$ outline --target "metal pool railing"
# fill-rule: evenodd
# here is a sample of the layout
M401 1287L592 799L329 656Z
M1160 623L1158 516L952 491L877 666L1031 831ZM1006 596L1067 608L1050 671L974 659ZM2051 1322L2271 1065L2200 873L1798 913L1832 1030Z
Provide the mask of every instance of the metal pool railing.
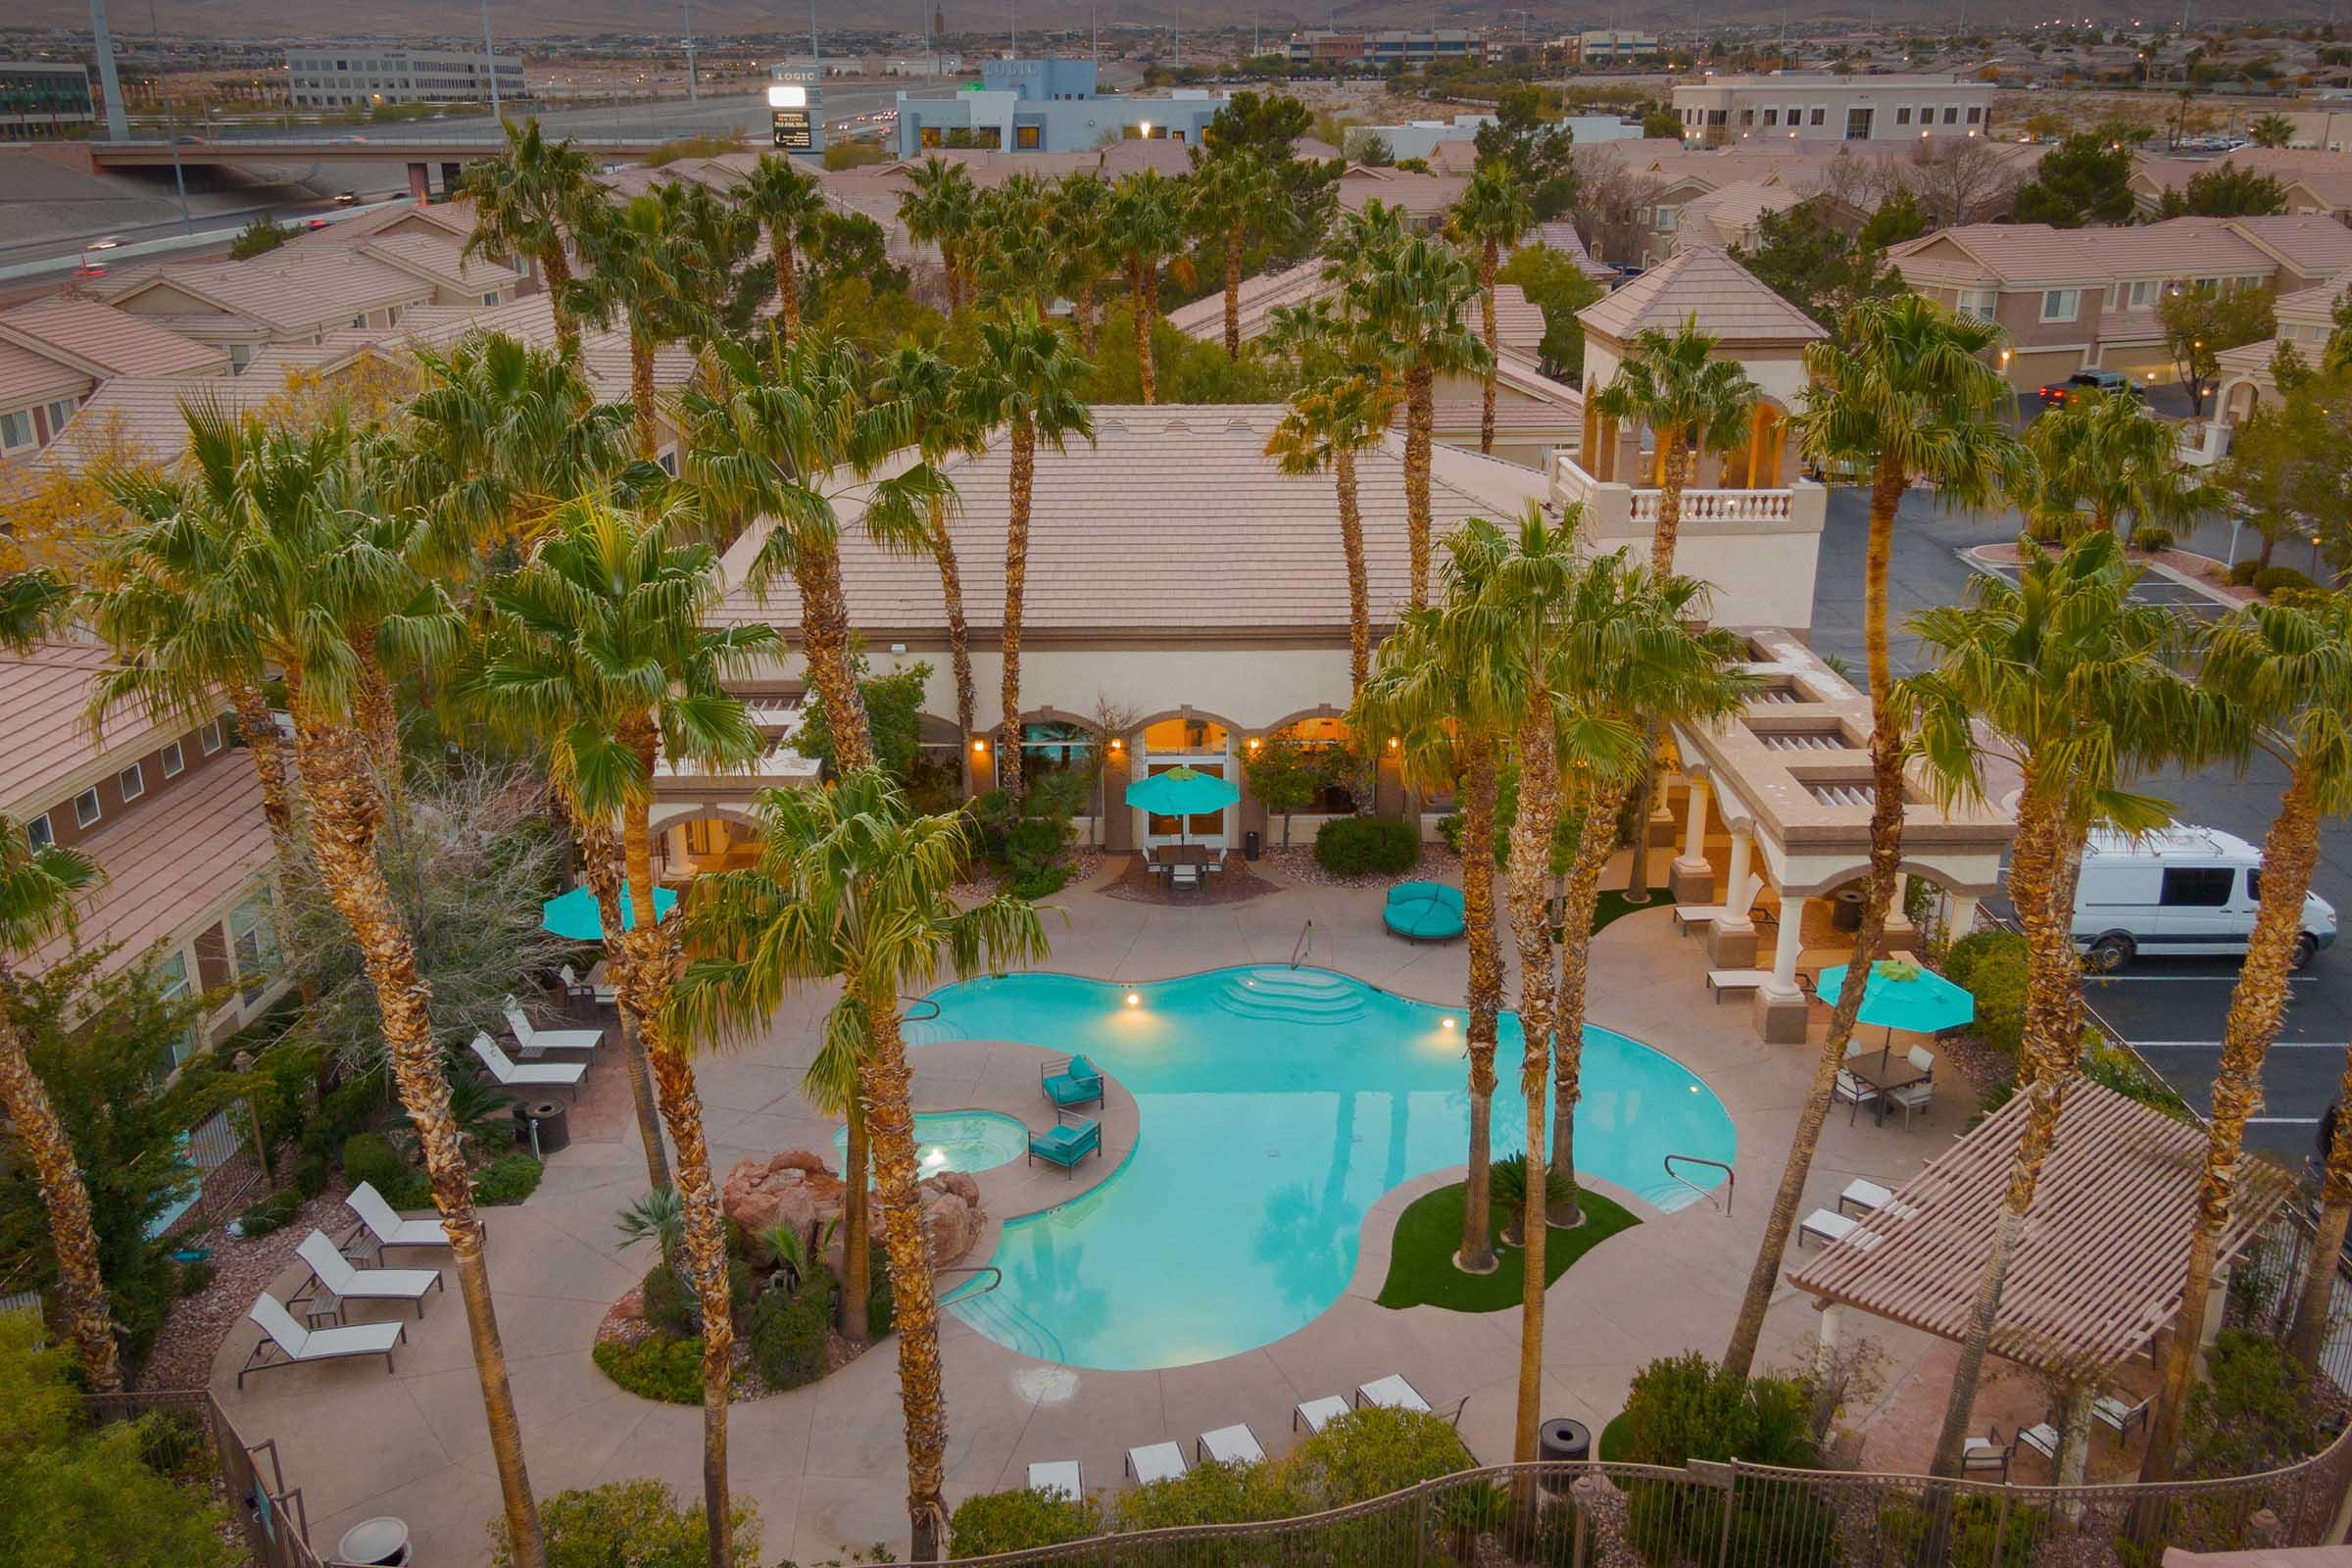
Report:
M1289 967L1293 970L1299 968L1305 957L1311 955L1312 945L1313 920L1309 918L1303 924L1289 960Z
M1725 1189L1726 1197L1721 1208L1727 1216L1731 1215L1736 1187L1736 1173L1731 1165L1721 1160L1671 1152L1663 1157L1662 1163L1669 1178L1690 1189L1713 1206L1714 1201L1711 1193L1674 1170L1674 1161L1681 1160L1723 1170L1726 1177Z

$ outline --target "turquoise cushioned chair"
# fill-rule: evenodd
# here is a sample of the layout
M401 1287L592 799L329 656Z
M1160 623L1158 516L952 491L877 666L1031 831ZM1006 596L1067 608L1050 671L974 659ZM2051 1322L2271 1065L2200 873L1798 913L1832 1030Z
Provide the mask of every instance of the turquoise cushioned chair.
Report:
M1100 1071L1084 1055L1078 1054L1058 1063L1040 1063L1041 1085L1057 1109L1074 1108L1091 1102L1100 1104L1103 1098L1103 1079Z
M1414 941L1447 941L1463 936L1465 928L1463 894L1451 885L1426 881L1402 882L1391 890L1384 908L1384 923L1391 932Z

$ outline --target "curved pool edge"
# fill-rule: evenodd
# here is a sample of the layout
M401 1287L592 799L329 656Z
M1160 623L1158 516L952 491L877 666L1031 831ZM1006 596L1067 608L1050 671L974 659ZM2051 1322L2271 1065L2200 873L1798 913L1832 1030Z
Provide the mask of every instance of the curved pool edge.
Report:
M1387 1192L1368 1209L1358 1227L1356 1267L1342 1295L1375 1300L1384 1285L1393 1254L1394 1231L1404 1210L1427 1194L1467 1180L1467 1163L1411 1176ZM1673 1219L1683 1210L1667 1210L1608 1178L1577 1176L1578 1190L1592 1191L1625 1207L1645 1225ZM1570 1274L1565 1272L1545 1290L1547 1296L1567 1282ZM1302 1333L1320 1323L1327 1310L1298 1331Z

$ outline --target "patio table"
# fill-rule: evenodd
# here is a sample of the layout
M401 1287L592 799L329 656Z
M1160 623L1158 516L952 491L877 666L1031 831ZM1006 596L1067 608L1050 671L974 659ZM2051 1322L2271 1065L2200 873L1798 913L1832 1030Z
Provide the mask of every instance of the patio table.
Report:
M1877 1058L1861 1057L1849 1058L1843 1065L1843 1070L1875 1090L1875 1122L1883 1126L1886 1111L1889 1092L1933 1078L1932 1070L1924 1071L1912 1065L1907 1056L1900 1058L1891 1057L1891 1040ZM1859 1103L1858 1100L1849 1115L1849 1126L1858 1117Z

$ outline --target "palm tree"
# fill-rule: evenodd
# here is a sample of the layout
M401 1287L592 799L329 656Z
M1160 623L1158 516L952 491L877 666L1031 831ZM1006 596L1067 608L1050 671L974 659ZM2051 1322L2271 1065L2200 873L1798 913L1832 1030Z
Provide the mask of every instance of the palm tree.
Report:
M2091 390L2040 415L2030 427L2024 440L2034 461L2032 481L2017 501L2028 517L2065 538L2084 526L2117 531L2127 540L2139 523L2165 531L2192 523L2199 513L2220 508L2226 498L2220 488L2192 477L2177 458L2174 426L2149 415L2137 399Z
M1005 426L1009 437L1008 521L1005 548L1005 596L1002 639L1002 718L997 761L1000 786L1017 799L1023 791L1020 687L1020 643L1036 450L1041 440L1059 453L1073 434L1095 441L1091 414L1080 391L1093 367L1071 350L1059 332L1042 319L1033 305L1025 305L1002 319L981 324L979 356L961 378L956 407L957 416L975 430Z
M1095 351L1096 326L1095 291L1108 270L1105 235L1111 188L1091 172L1071 171L1054 183L1045 202L1045 222L1054 248L1054 290L1070 300L1081 353L1091 359Z
M977 196L965 167L933 154L908 174L907 189L899 196L898 216L911 242L936 244L942 255L949 315L953 316L963 307L964 246L973 229Z
M1190 265L1183 258L1185 200L1182 183L1150 169L1123 176L1113 188L1105 219L1108 242L1119 258L1127 280L1143 403L1150 405L1156 401L1152 335L1160 316L1158 302L1162 268L1188 277Z
M763 517L771 520L746 574L747 585L763 597L778 576L790 575L801 600L803 652L831 731L837 768L847 772L872 763L872 741L855 672L848 609L841 582L839 504L850 490L863 492L860 514L865 533L885 549L910 553L929 547L929 502L940 481L927 461L876 481L876 470L914 440L912 407L902 400L871 397L855 348L829 336L805 336L791 347L775 346L764 365L732 355L733 380L720 399L690 392L682 403L688 434L683 482L701 497L707 515L731 531Z
M478 679L480 702L510 726L537 734L550 749L552 775L583 820L621 821L619 876L606 855L598 879L610 886L625 880L633 924L624 930L617 896L605 927L623 1013L635 1025L656 1079L662 1116L676 1150L677 1189L686 1220L683 1246L702 1308L706 1518L730 1518L726 1425L731 1390L733 1341L725 1236L688 1044L664 1016L680 957L676 927L655 917L650 813L657 756L740 767L758 755L761 742L744 705L724 692L719 677L774 644L773 628L756 624L710 632L701 622L723 593L715 552L706 544L676 542L684 517L678 502L637 511L592 495L565 506L524 568L490 585L486 595L498 617ZM727 1561L727 1531L711 1531L712 1562Z
M743 268L759 248L760 225L749 209L697 181L669 180L656 187L672 252L671 261L679 275L675 289L673 334L696 344L699 369L706 390L715 385L718 370L714 351L717 342L751 327L759 294L758 279L747 275Z
M1248 247L1252 239L1267 239L1285 230L1291 215L1281 174L1254 152L1245 151L1199 161L1190 183L1188 217L1191 227L1221 252L1224 306L1224 344L1229 360L1239 360L1242 348L1239 300Z
M1645 423L1654 433L1663 464L1651 560L1654 570L1669 574L1674 568L1683 499L1696 451L1726 448L1744 439L1761 393L1736 359L1716 359L1718 339L1699 330L1692 315L1672 337L1654 328L1639 333L1606 386L1591 396L1594 414L1628 423Z
M764 1030L787 990L840 976L841 991L825 1021L828 1049L838 1041L856 1058L872 1135L875 1177L891 1272L906 1451L912 1558L931 1561L939 1552L946 1425L929 1243L922 1226L902 998L936 981L944 969L959 976L1041 960L1048 949L1036 909L1003 895L962 909L952 896L969 858L968 819L961 811L921 816L880 771L869 767L820 789L764 791L756 808L765 833L758 865L705 878L686 923L695 961L674 1003L680 1025L702 1039Z
M549 144L535 116L518 126L511 121L502 122L507 144L502 154L469 166L462 178L465 194L473 199L474 229L461 253L468 259L477 254L506 266L526 259L537 266L550 298L559 349L564 358L577 358L580 334L570 298L571 270L565 242L605 208L606 194L594 181L594 161L568 138Z
M2017 584L1987 576L1972 584L1973 606L1933 608L1910 622L1938 662L1895 693L1897 720L1916 716L1929 775L1942 799L1984 799L1983 770L1987 750L2022 775L2009 886L2028 944L2028 998L2019 1088L2030 1105L1980 1281L1933 1467L1936 1475L1956 1476L2008 1266L2027 1222L2041 1170L2052 1148L2066 1089L2079 1070L2082 1035L2080 966L2072 936L2075 880L2085 839L2096 825L2142 833L2170 819L2166 804L2130 791L2131 780L2189 752L2210 725L2209 710L2167 662L2181 642L2180 622L2170 609L2132 600L2136 571L2111 534L2090 532L2055 560L2030 548Z
M976 720L976 690L971 662L968 621L963 601L958 559L946 522L954 488L938 466L950 453L977 451L976 434L958 416L956 368L932 351L905 344L881 363L874 384L874 396L904 404L909 412L915 447L941 479L929 497L927 526L931 553L940 575L949 633L952 669L956 692L959 748L967 753Z
M992 216L978 226L986 238L972 241L971 272L975 298L1010 303L1029 302L1042 308L1050 299L1060 258L1054 238L1042 217L1017 210Z
M1871 488L1865 566L1865 636L1873 729L1870 746L1874 794L1869 873L1854 952L1867 959L1880 944L1900 862L1904 733L1889 705L1893 682L1887 635L1886 599L1894 518L1903 496L1916 481L1933 484L1942 505L1955 511L1981 508L2023 473L2026 458L1997 416L2011 397L2005 382L1980 356L1999 341L1999 328L1912 295L1861 301L1844 313L1837 338L1807 346L1806 366L1813 384L1794 421L1804 453L1828 471L1866 474ZM1723 1363L1739 1376L1748 1375L1845 1049L1854 1029L1864 986L1843 989L1819 1055L1767 1227Z
M1425 235L1414 235L1382 255L1366 259L1364 273L1347 283L1348 304L1401 384L1406 420L1404 474L1410 559L1410 603L1415 609L1428 604L1432 562L1431 471L1436 379L1445 374L1485 374L1491 362L1483 343L1461 323L1461 313L1477 289L1476 276L1453 249Z
M661 346L683 337L697 308L689 302L685 249L671 225L671 216L661 197L648 193L616 209L600 209L593 220L577 230L581 251L591 270L567 283L566 296L580 316L606 325L618 318L629 345L631 398L638 458L653 460L659 443L654 361Z
M1369 673L1371 633L1368 574L1356 472L1356 454L1380 445L1394 415L1395 398L1384 380L1359 373L1336 373L1295 392L1287 411L1270 435L1264 451L1286 474L1306 475L1328 470L1334 473L1349 596L1351 692L1361 692Z
M107 564L109 580L144 579L121 589L128 606L178 605L177 624L127 612L115 625L116 650L129 664L152 666L168 681L201 676L215 657L235 673L269 665L284 672L294 728L293 753L308 810L309 846L330 900L349 926L377 1002L392 1080L416 1133L459 1280L515 1563L542 1568L544 1553L467 1173L415 946L376 859L376 837L386 815L385 781L360 715L379 644L408 658L448 662L464 636L464 619L414 564L429 532L421 518L388 513L357 468L355 440L340 419L307 430L270 430L249 418L224 437L198 416L190 434L231 465L217 490L211 482L188 493L190 511L220 507L220 514L194 523L169 515L120 540ZM201 554L184 549L184 535L201 533L213 543ZM200 578L181 575L193 559L207 568Z
M1496 384L1494 363L1498 351L1495 288L1501 253L1519 240L1535 222L1535 212L1524 188L1506 165L1490 162L1471 177L1450 215L1450 226L1459 241L1476 249L1478 257L1478 281L1481 292L1481 336L1490 362L1482 380L1481 453L1492 454L1495 421ZM1669 562L1659 569L1672 569Z
M2248 127L2247 135L2255 145L2265 148L2283 148L2293 139L2294 124L2286 117L2276 114L2267 114L2254 121Z
M2322 820L2352 811L2352 599L2338 593L2308 609L2273 605L2243 607L2213 627L2203 657L2201 682L2286 766L2287 782L2264 845L2257 918L2229 1012L2207 1126L2207 1148L2180 1312L2169 1340L2164 1383L2154 1411L2143 1479L2168 1480L2222 1233L2235 1200L2244 1128L2258 1101L2260 1064L2282 1020L2288 972L2314 951L2303 927L2303 907L2320 850ZM2326 1208L2309 1271L2323 1286L2306 1285L2296 1326L2297 1351L2314 1360L2345 1226L2341 1200L2330 1216ZM2330 1176L2339 1162L2330 1149Z
M818 218L828 209L819 182L786 157L767 152L760 157L737 192L746 211L767 231L786 342L799 337L802 323L797 263L799 250L809 243Z

